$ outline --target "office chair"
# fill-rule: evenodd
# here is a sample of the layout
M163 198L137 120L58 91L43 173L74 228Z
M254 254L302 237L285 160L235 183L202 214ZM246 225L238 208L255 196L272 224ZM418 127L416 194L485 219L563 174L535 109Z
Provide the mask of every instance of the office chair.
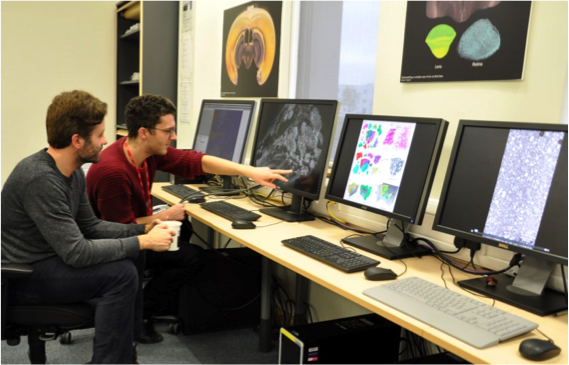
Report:
M11 280L26 277L32 274L34 269L32 265L14 264L1 264L1 292L2 305L1 312L2 340L6 340L8 345L15 346L19 344L21 336L28 336L29 356L31 364L46 364L45 341L54 340L59 337L62 344L71 343L71 336L69 330L89 328L94 326L95 307L87 302L74 304L57 304L11 305L9 301L8 290Z

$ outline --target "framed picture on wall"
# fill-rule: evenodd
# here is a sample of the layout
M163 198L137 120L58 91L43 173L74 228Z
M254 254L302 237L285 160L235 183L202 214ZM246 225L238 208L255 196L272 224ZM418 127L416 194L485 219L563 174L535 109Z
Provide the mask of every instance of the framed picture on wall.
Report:
M223 44L221 68L221 97L278 97L279 60L280 54L282 6L282 1L259 1L257 2L250 2L225 10L223 24Z
M401 76L401 82L477 81L484 80L522 80L531 8L530 1L408 1L407 8Z

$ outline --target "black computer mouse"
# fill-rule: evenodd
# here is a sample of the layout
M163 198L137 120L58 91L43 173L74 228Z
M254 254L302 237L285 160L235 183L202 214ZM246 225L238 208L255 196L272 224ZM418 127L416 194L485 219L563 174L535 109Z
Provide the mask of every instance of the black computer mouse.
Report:
M237 219L233 221L232 226L235 229L252 229L256 228L256 226L253 222L241 219Z
M392 271L393 270L377 267L371 267L367 269L366 269L364 273L365 278L369 280L376 281L393 280L397 278L397 274Z
M204 203L206 201L205 197L201 196L196 197L188 198L186 201L189 203L193 204Z
M556 356L561 352L560 348L550 341L541 339L526 339L521 342L519 347L519 351L522 356L528 359L540 361L549 359Z

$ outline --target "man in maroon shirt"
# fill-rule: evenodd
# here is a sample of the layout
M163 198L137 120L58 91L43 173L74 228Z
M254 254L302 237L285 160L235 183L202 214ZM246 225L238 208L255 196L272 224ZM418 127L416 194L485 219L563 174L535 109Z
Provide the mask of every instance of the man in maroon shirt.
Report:
M177 139L175 128L175 116L176 109L172 102L162 96L146 94L130 99L124 114L129 135L118 140L102 152L100 162L91 166L87 176L87 189L89 200L97 216L104 220L123 223L149 223L156 219L167 220L183 220L185 215L185 204L177 204L157 214L153 214L150 193L156 170L168 172L184 178L191 179L202 174L242 175L253 179L256 183L272 188L277 188L272 182L276 179L287 181L281 174L288 174L292 170L274 170L244 165L194 151L184 151L171 147L170 143ZM147 267L157 268L157 273L144 289L144 329L141 343L155 343L163 340L162 336L156 332L151 320L151 315L157 312L168 294L180 289L188 279L198 273L202 265L199 258L200 246L181 243L179 251L169 251L156 254L152 252L147 253Z

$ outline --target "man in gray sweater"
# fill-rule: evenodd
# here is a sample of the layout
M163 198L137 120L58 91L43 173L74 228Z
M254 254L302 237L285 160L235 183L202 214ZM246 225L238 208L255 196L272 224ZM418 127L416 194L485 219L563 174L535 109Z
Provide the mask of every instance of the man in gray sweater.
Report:
M57 95L48 109L46 123L49 147L22 160L11 173L3 187L1 197L1 263L32 264L35 272L29 277L16 281L10 291L10 301L14 303L46 304L75 303L98 297L92 363L130 363L136 361L132 343L140 336L142 319L142 286L141 275L144 265L144 250L166 251L170 246L174 232L159 220L146 224L121 224L102 221L96 218L87 198L85 177L80 165L87 162L98 162L101 150L107 142L104 134L107 105L87 92L73 91Z

